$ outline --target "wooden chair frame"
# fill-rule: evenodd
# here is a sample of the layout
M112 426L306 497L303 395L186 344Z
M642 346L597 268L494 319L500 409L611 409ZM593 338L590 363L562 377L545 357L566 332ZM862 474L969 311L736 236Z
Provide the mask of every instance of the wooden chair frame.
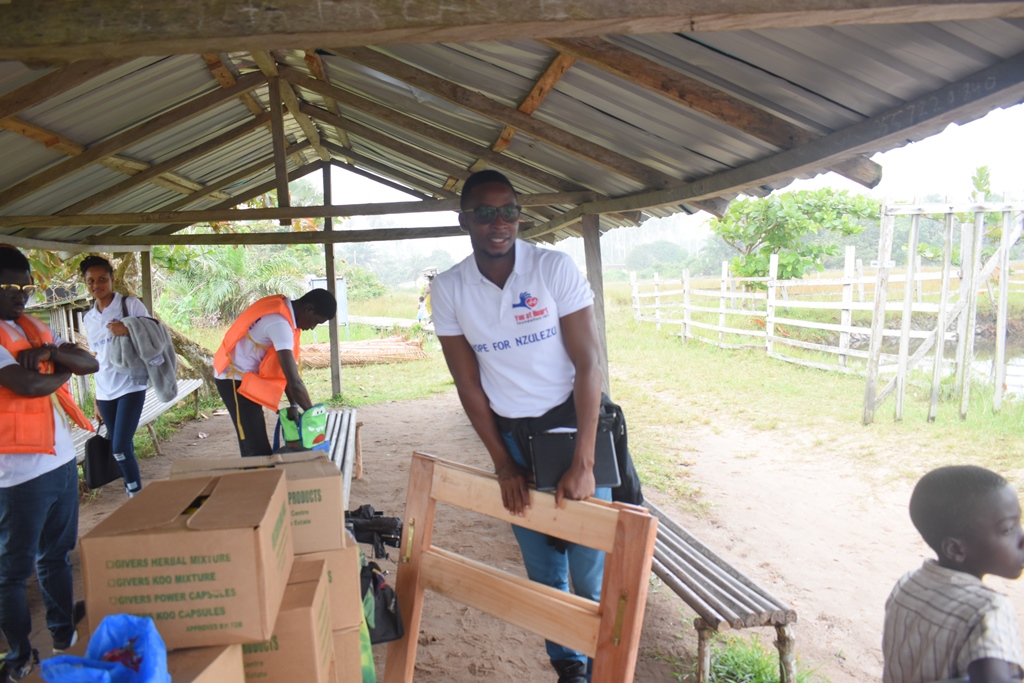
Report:
M413 454L396 586L406 636L388 646L383 683L411 683L413 677L425 588L593 657L593 683L626 683L633 678L649 582L658 521L642 507L599 501L566 501L557 509L552 494L532 491L531 508L515 524L607 552L600 604L517 576L431 545L436 502L441 502L503 520L508 520L495 475L419 452Z

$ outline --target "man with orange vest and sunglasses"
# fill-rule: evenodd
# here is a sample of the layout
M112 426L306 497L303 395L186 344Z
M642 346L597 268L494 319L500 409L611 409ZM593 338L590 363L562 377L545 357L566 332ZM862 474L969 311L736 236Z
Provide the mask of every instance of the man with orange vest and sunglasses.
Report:
M55 338L48 326L25 312L26 303L35 290L28 260L19 250L0 244L0 627L10 647L2 663L12 681L22 680L32 671L34 657L30 642L31 624L25 589L33 570L37 575L46 609L47 624L57 652L74 643L74 604L72 574L69 553L76 545L78 530L78 478L76 458L68 420L92 432L91 423L74 402L66 385L71 376L97 372L98 361L84 349Z
M308 409L313 405L299 372L300 335L302 330L310 330L336 317L337 305L334 295L323 289L314 289L294 301L283 295L266 296L248 307L229 329L214 358L217 388L234 423L242 457L270 455L272 451L267 433L263 407L277 413L283 395L287 395L291 408ZM289 410L289 417L295 421L297 410Z

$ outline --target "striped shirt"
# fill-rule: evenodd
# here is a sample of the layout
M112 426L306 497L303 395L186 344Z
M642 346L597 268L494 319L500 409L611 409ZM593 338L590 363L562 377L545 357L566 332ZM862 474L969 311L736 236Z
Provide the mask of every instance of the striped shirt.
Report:
M968 666L974 661L989 658L1020 664L1024 660L1014 608L1005 597L986 586L976 576L939 566L934 560L927 560L921 568L908 573L897 582L886 603L882 648L884 660L883 683L924 683L966 676Z

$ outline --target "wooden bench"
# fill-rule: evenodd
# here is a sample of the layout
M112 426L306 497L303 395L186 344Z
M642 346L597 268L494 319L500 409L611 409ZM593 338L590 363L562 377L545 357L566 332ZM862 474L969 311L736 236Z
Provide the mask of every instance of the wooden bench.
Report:
M158 455L162 455L156 433L152 423L161 415L189 395L194 393L195 415L199 418L199 395L198 390L204 383L199 379L177 379L177 394L173 400L166 402L160 401L152 387L147 388L145 400L139 423L139 427L146 426L151 437ZM77 460L80 464L85 456L85 444L95 433L74 427L72 431L72 437L77 456ZM106 425L97 425L97 421L93 419L93 426L97 428L97 433L106 436Z
M694 622L698 635L698 655L697 682L704 683L708 679L711 654L709 640L711 631L757 627L775 627L777 635L775 643L779 653L780 667L780 683L795 683L796 675L794 624L797 620L796 612L743 574L707 547L648 500L645 505L659 521L653 565L653 572L699 615Z
M356 409L329 410L325 434L331 445L328 455L331 461L335 463L343 473L343 501L347 511L352 478L362 479L362 462L361 453L360 430L362 423L356 421Z
M388 646L383 683L411 683L420 631L424 591L428 589L594 658L592 683L621 683L632 681L646 601L657 521L642 508L618 503L567 500L556 508L553 494L533 492L531 508L514 524L606 551L601 599L599 603L513 575L432 545L434 514L437 502L508 521L495 475L416 452L412 458L396 586L405 635Z

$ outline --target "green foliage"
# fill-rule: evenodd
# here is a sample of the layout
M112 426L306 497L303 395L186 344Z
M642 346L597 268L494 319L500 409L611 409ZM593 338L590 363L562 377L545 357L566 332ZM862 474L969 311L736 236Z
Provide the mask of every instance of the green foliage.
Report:
M622 282L629 281L629 274L626 270L618 269L614 269L603 272L603 278L605 282Z
M864 227L855 221L862 219L878 219L879 203L861 195L850 195L847 191L822 190L774 194L760 199L746 199L734 201L724 216L711 222L711 229L740 254L733 259L733 272L742 277L763 277L768 275L770 255L779 254L779 279L801 278L809 269L823 270L825 258L839 253L835 239L859 234Z
M388 292L388 288L382 284L375 274L362 266L346 263L337 264L336 274L345 277L346 281L348 300L353 301L362 301L382 296Z
M721 637L717 640L720 644L713 653L709 675L710 683L777 683L779 679L779 671L778 654L775 648L767 648L761 643L757 633L747 638L737 636ZM797 666L796 683L806 683L826 680L813 671L803 671Z
M644 271L648 269L657 270L661 275L664 270L663 266L667 264L673 264L678 266L680 271L688 256L687 252L681 245L665 240L661 240L635 246L625 258L625 265L628 270L635 271Z

